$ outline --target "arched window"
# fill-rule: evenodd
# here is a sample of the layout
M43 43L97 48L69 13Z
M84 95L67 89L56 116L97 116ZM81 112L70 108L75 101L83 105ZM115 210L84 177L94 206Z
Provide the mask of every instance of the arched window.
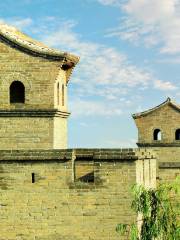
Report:
M18 81L14 81L10 86L10 103L24 103L25 101L25 88L22 82Z
M57 88L57 105L59 105L59 83L58 81Z
M177 129L175 133L175 140L180 140L180 129Z
M153 135L153 139L156 140L161 140L162 138L161 130L159 129L155 129Z
M62 106L64 106L64 83L62 86Z

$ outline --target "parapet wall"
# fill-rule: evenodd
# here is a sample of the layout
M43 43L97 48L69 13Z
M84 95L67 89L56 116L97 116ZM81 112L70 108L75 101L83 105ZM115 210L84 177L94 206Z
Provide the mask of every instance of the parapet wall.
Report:
M118 223L130 223L136 220L137 216L132 212L131 207L132 196L131 193L131 187L136 183L146 184L148 186L153 186L156 170L155 157L152 151L147 149L70 149L66 150L8 151L0 151L0 170L1 174L0 183L1 228L0 235L1 240L18 240L22 239L27 240L87 240L119 240L119 235L115 232L115 228Z
M155 154L157 159L157 178L161 183L164 182L171 182L175 180L176 178L176 177L180 176L180 157L179 159L180 153L180 148L166 145L162 146L158 146L154 147L151 148ZM142 146L140 149L143 150Z

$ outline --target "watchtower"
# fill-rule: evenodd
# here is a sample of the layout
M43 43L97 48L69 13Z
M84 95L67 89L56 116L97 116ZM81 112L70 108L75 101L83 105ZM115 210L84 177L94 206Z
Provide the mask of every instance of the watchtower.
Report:
M138 130L138 143L137 143L139 147L180 147L180 106L175 103L169 98L166 101L159 105L154 108L148 110L137 114L133 114L133 117L137 126Z
M78 62L79 58L71 54L51 49L20 32L15 28L1 23L0 28L0 150L7 149L61 149L67 147L67 119L69 115L67 108L67 87L70 75L73 69Z
M159 178L163 180L171 180L176 177L179 173L180 161L179 162L180 150L180 106L172 101L169 97L167 100L161 104L153 108L143 112L139 113L133 115L136 125L138 129L138 141L137 145L142 148L147 147L152 148L157 154L157 158L159 167L158 170Z

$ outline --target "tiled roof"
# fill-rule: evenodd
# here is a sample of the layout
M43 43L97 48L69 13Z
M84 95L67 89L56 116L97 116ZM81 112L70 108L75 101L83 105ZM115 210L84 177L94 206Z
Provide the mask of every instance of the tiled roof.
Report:
M177 110L180 111L180 106L172 101L169 97L168 97L166 101L155 107L145 111L138 113L132 115L132 116L134 119L145 116L153 112L162 107L166 105L170 105L171 106Z
M44 57L46 58L50 58L58 60L59 59L64 59L69 62L73 63L74 65L78 63L79 59L80 58L76 56L71 54L50 48L43 44L31 38L18 30L14 27L4 24L1 23L0 26L0 39L1 39L9 43L14 45L18 48L19 47L22 51L29 52L38 56Z

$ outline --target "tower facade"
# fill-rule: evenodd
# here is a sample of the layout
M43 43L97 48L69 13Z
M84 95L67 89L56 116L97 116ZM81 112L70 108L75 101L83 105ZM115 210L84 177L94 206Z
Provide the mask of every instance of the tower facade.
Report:
M137 126L138 130L138 143L137 143L139 147L180 147L180 106L175 103L169 98L166 101L156 107L140 113L134 114L133 113L133 117Z
M70 54L51 49L23 34L13 27L0 24L0 89L1 93L0 100L0 149L47 149L61 149L67 147L67 119L69 115L67 108L67 87L70 75L79 58Z
M180 106L172 101L169 97L167 100L161 104L153 108L143 112L139 113L133 115L136 125L138 129L138 141L137 145L141 148L147 147L150 148L156 152L157 156L158 163L157 168L158 178L163 181L175 179L180 173L179 169L180 167L180 163L179 159L180 153Z

